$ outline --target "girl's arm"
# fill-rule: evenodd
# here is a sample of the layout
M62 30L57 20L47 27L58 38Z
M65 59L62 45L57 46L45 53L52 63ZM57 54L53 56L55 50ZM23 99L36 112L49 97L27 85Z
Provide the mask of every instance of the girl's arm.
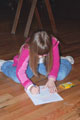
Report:
M53 78L55 82L56 79L58 74L60 63L59 49L58 47L59 41L57 41L57 39L53 37L52 36L53 50L52 48L53 56L53 65L51 70L48 76L49 80L51 78Z
M17 65L16 74L21 83L24 87L25 88L31 87L29 86L34 84L32 83L31 80L30 81L26 73L27 68L29 59L29 50L24 48L25 47L23 47L20 54Z

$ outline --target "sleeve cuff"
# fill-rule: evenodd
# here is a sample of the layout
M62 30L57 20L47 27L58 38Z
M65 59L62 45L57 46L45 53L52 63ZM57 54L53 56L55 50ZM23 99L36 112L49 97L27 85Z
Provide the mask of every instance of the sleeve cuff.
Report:
M27 89L28 90L30 90L31 87L35 85L32 84L28 86Z
M53 78L55 83L56 80L56 77L51 75L50 76L49 74L48 79Z

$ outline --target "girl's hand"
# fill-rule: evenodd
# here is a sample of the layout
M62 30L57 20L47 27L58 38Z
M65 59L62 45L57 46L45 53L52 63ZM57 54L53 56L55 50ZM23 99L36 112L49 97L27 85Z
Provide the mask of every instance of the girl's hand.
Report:
M57 92L57 89L54 81L55 81L53 78L49 78L48 82L46 83L45 88L49 87L47 88L49 88L49 92L52 93Z
M37 86L33 86L30 88L30 92L34 95L41 93L40 92L40 88Z

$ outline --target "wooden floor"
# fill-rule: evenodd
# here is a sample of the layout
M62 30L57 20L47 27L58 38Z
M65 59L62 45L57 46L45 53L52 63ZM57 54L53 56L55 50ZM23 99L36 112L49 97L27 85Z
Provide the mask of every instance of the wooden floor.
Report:
M59 31L60 43L60 52L62 56L70 55L74 57L75 63L72 67L72 70L68 77L62 81L61 82L57 81L57 83L58 93L62 96L64 100L60 102L58 102L42 105L38 106L34 106L32 102L29 98L25 92L23 87L21 85L14 82L9 78L7 77L2 73L0 73L0 120L80 120L80 20L73 20L69 19L65 20L59 20L59 18L56 22L58 33ZM20 46L24 43L25 39L23 35L24 35L24 26L22 21L22 23L18 25L18 27L17 31L15 35L11 35L11 29L13 21L13 19L10 19L10 14L1 14L0 17L0 59L6 59L4 60L12 59L14 55L16 55L18 52ZM66 82L69 81L70 81L75 84L75 87L73 87L67 90L63 90L59 88L59 84ZM31 32L38 26L34 19L32 24L31 31ZM48 22L47 23L47 29L50 30L51 30L51 28Z

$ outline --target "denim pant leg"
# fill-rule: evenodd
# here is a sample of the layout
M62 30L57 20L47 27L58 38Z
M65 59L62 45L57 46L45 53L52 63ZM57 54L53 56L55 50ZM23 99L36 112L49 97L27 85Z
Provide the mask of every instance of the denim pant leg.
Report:
M72 65L68 60L64 59L60 59L60 68L58 73L57 80L60 80L58 81L62 80L67 77L70 72L72 68ZM46 68L44 64L42 63L40 64L39 64L38 68L38 72L43 75L46 76L47 74Z
M17 77L16 74L16 67L13 66L13 62L12 61L8 61L6 62L2 65L1 69L4 74L9 77L17 83L21 83L20 82ZM43 75L46 75L46 70L44 64L40 64L39 66L38 64L38 72ZM26 72L27 75L30 80L33 76L34 75L29 65L28 66Z
M13 66L13 62L12 61L8 61L6 62L2 65L1 70L6 76L10 78L17 83L21 83L20 82L17 77L16 74L16 67ZM28 64L28 68L26 72L27 75L30 79L33 75L33 73Z
M16 67L13 67L13 62L9 61L5 62L2 66L1 69L4 74L9 77L17 83L21 83L20 82L17 77L16 74Z
M57 80L60 81L67 77L70 72L72 68L72 64L67 60L65 59L61 59L60 64L60 68L58 73Z
M38 72L43 75L46 76L47 75L46 66L45 67L44 63L40 63L38 66Z
M26 73L29 79L31 79L33 76L34 75L29 65L29 63L26 71Z
M47 75L46 68L44 64L43 63L39 63L41 64L38 64L38 68L37 69L38 73L39 73L45 76ZM29 65L28 66L28 67L26 71L28 77L31 78L32 78L34 74L33 73Z

